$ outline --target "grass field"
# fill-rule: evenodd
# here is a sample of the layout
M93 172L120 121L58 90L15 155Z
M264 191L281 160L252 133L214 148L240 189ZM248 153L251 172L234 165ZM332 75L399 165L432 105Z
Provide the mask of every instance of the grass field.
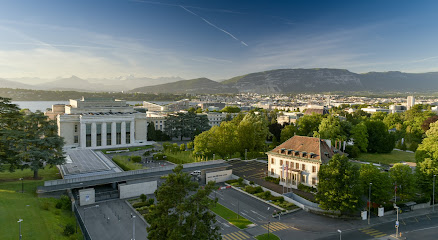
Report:
M177 164L183 164L188 163L206 161L211 160L213 159L210 159L202 157L196 157L192 155L192 151L183 151L175 152L165 151L165 155L167 156L167 161Z
M269 233L269 238L267 232L266 234L264 234L256 236L256 239L261 240L280 240L280 238L272 233Z
M42 185L44 181L48 180L59 179L58 168L39 170L39 176L43 178L40 180L32 180L33 172L29 170L18 170L14 173L4 172L0 173L0 239L18 239L19 231L18 219L23 219L22 226L22 233L23 239L36 239L34 240L45 239L51 240L60 239L83 239L80 232L69 237L65 237L62 233L66 224L71 224L75 227L75 216L69 211L54 208L58 199L50 198L36 198L36 187ZM17 180L22 177L26 180L23 181L24 189L24 193L21 193L21 181ZM43 209L48 206L48 210Z
M112 158L112 159L115 163L125 171L136 170L144 168L142 164L133 162L129 160L130 158L130 156L123 156L117 155Z
M366 153L361 153L359 157L356 158L356 160L367 162L377 163L388 164L398 163L402 161L407 162L415 162L415 153L393 150L392 152L388 154Z
M241 216L237 217L239 215L238 214L218 203L214 204L210 209L215 213L228 221L232 224L241 229L248 227L248 225L252 224L252 222L245 218Z

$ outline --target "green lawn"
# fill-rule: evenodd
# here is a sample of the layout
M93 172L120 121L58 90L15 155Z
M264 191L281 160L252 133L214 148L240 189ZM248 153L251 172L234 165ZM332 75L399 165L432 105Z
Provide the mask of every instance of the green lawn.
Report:
M256 239L261 240L280 240L280 238L272 233L269 233L269 237L268 238L268 233L264 234L256 236Z
M402 161L407 162L415 162L415 153L393 150L392 152L387 154L367 153L361 153L359 157L355 159L366 162L379 163L390 165L388 164L398 163Z
M252 222L245 218L239 215L231 210L218 203L217 203L211 207L210 208L213 212L230 222L232 224L241 229L245 229L248 225L252 224Z
M44 170L40 170L39 175L43 179L39 180L30 180L33 176L33 172L29 170L18 170L14 173L4 172L0 172L0 233L1 239L18 239L18 219L23 219L22 226L22 231L23 239L79 239L83 239L80 232L70 237L66 237L62 235L65 225L69 223L75 225L75 218L72 212L54 208L58 199L52 198L36 198L36 187L42 185L44 181L48 180L59 179L58 168L48 168ZM24 184L24 193L21 193L21 181L17 180L22 177L25 177ZM48 210L43 209L44 206L48 206Z
M133 161L128 160L130 159L130 156L123 156L117 155L112 158L112 159L115 163L125 171L135 170L142 169L144 168L142 164L133 162Z

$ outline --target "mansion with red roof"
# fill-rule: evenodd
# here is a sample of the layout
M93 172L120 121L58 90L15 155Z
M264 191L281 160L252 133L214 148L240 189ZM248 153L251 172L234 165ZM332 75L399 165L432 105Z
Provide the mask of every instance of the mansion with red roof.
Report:
M268 175L276 178L280 178L280 185L291 188L297 188L300 183L309 186L315 187L318 183L318 174L321 164L327 163L333 155L339 152L336 148L331 147L331 143L330 140L324 140L319 138L302 136L294 136L272 150L266 153L268 156Z

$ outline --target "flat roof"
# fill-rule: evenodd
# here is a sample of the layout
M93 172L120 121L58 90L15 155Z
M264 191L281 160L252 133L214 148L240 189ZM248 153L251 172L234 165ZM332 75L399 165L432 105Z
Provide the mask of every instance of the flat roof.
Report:
M95 152L89 149L71 149L66 151L66 163L60 166L61 172L64 179L69 179L88 176L92 176L120 172L122 171L113 163L106 156L100 152Z

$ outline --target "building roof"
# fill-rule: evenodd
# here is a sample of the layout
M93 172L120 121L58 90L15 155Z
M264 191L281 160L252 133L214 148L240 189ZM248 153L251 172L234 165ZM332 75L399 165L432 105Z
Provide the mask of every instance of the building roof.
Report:
M330 147L325 140L319 138L303 136L294 136L275 148L268 153L275 154L284 155L293 158L306 159L310 161L316 161L322 163L327 163L330 159L338 150L333 147Z

